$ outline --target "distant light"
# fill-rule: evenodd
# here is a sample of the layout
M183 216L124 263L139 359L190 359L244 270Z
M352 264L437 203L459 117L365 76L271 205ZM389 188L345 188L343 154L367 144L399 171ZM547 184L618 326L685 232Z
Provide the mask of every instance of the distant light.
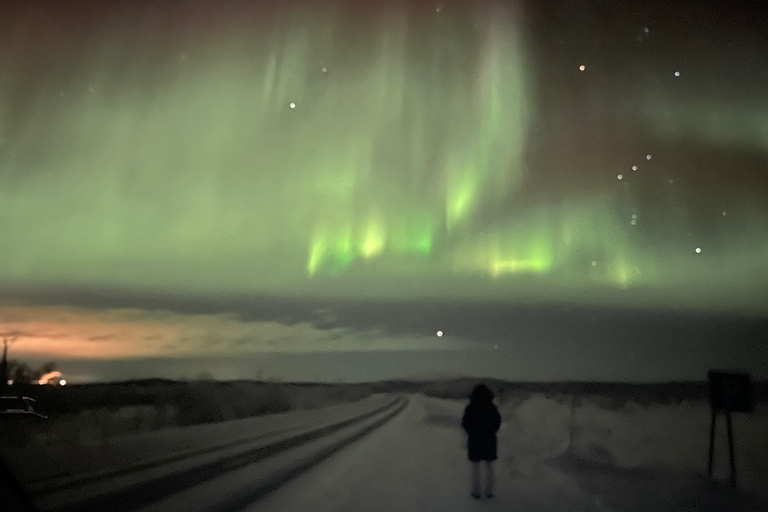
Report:
M678 71L677 70L674 74L674 76L678 77L680 76L680 72Z
M646 160L651 160L652 156L651 154L647 154L646 156Z
M618 180L622 180L623 178L623 174L618 174L617 177Z
M62 379L60 382L61 387L62 386L65 386L67 382L66 380Z
M438 330L436 334L437 334L438 337L442 337L443 335L443 331Z
M7 385L13 385L13 381L14 380L11 379L7 380Z
M636 225L637 222L636 219L632 219L630 222L632 226Z
M698 246L695 250L696 253L701 253L701 248L699 247Z
M644 31L647 35L649 32L649 27L645 27L644 30Z
M631 219L635 219L637 218L637 214L635 213L633 213L631 217L633 218Z
M727 212L725 211L724 212L723 210L722 215L724 218L727 214Z
M585 71L586 67L586 66L582 64L582 65L579 66L579 70L581 71Z
M631 169L633 170L631 171L636 171L638 170L638 166L637 165L633 165Z
M323 66L321 69L321 70L323 73L327 72L327 67Z
M436 12L440 13L442 9L442 8L441 4L440 6L437 6L435 10L436 10Z
M296 105L295 103L291 102L289 105L291 109L294 109Z

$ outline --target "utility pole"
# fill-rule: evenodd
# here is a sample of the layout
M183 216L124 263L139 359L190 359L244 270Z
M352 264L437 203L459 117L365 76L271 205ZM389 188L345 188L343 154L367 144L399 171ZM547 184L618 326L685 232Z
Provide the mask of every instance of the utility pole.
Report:
M0 362L0 378L2 379L0 382L0 389L5 389L8 385L8 376L7 372L8 366L8 350L11 345L19 339L19 332L12 331L0 334L3 344L3 354L2 359Z

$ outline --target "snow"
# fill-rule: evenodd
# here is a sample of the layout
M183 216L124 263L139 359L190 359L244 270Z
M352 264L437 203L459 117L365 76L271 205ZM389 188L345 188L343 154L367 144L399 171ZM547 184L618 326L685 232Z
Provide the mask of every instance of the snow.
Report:
M25 447L3 447L3 456L18 478L33 490L44 489L50 485L120 470L133 466L154 464L159 465L162 461L187 454L192 454L267 436L284 434L298 428L309 428L315 425L333 422L372 409L385 403L390 397L382 395L376 395L353 403L338 404L315 410L303 410L187 427L175 427L149 432L144 432L108 439L105 444L91 445L79 439L65 439L55 444L31 444Z
M510 474L512 467L503 459L495 463L497 485L496 496L491 500L476 501L470 497L470 465L465 457L463 435L456 424L463 408L463 403L432 399L415 394L406 410L391 422L353 447L333 456L320 465L251 507L247 511L258 512L296 510L313 510L319 512L364 510L371 511L441 511L445 512L475 510L552 510L547 502L543 508L531 508L537 504L503 477ZM499 435L500 447L504 444L506 436L503 432ZM534 489L536 495L543 490Z
M302 510L325 511L508 511L676 511L768 510L768 496L754 497L744 492L734 493L724 485L709 483L701 473L706 467L709 418L706 403L642 407L630 402L615 410L586 402L575 408L575 419L571 419L571 402L533 395L519 403L505 403L500 407L505 421L499 433L499 460L495 462L496 496L491 500L476 501L469 496L470 471L458 422L465 403L413 395L407 408L401 415L354 445L333 456L250 507L249 512ZM735 427L737 440L741 439L740 479L750 482L746 487L755 493L768 478L767 468L752 465L744 454L760 450L760 460L766 460L766 409L762 409ZM573 445L569 452L571 422L575 425ZM727 459L721 449L718 455L722 467Z
M465 438L458 425L466 401L433 398L418 394L408 395L408 406L387 423L318 463L267 495L257 490L287 468L299 466L350 435L359 425L281 453L250 466L236 468L154 504L148 510L183 509L189 512L202 509L241 510L243 496L264 496L248 505L248 511L459 511L472 510L629 512L654 511L768 511L768 412L768 404L758 403L752 415L733 415L739 488L736 493L723 483L729 475L724 420L719 422L713 483L706 478L710 414L708 403L697 401L639 403L602 396L547 395L535 392L507 396L499 406L504 421L499 434L499 460L494 463L496 479L495 498L476 501L470 497L470 465L465 456ZM158 447L183 434L187 445L205 446L226 429L233 435L238 430L252 434L299 416L280 415L156 433ZM303 420L329 418L352 407L364 407L362 403L299 413ZM388 400L386 394L370 400Z
M259 497L266 495L306 469L326 459L329 454L345 447L351 442L367 433L399 412L407 402L401 398L394 401L391 406L361 421L344 427L312 442L295 445L254 464L234 468L213 478L144 507L140 512L161 512L167 510L184 510L188 512L200 512L213 510L226 511L239 511Z

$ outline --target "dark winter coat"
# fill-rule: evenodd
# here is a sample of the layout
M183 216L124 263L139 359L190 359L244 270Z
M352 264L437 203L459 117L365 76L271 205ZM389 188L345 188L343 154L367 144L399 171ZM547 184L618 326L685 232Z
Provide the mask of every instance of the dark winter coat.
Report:
M480 385L475 388L470 397L470 402L464 412L461 425L467 436L468 457L470 461L497 460L497 441L496 434L500 427L501 421L500 413L493 402L493 394L486 386Z

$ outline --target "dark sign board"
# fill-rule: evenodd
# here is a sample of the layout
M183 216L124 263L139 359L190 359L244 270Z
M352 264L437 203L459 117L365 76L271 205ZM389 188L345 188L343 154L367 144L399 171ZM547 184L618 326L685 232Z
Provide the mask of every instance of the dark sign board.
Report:
M710 400L712 409L716 411L737 412L752 412L752 403L751 382L749 374L744 372L727 372L710 370L708 373L710 390Z

